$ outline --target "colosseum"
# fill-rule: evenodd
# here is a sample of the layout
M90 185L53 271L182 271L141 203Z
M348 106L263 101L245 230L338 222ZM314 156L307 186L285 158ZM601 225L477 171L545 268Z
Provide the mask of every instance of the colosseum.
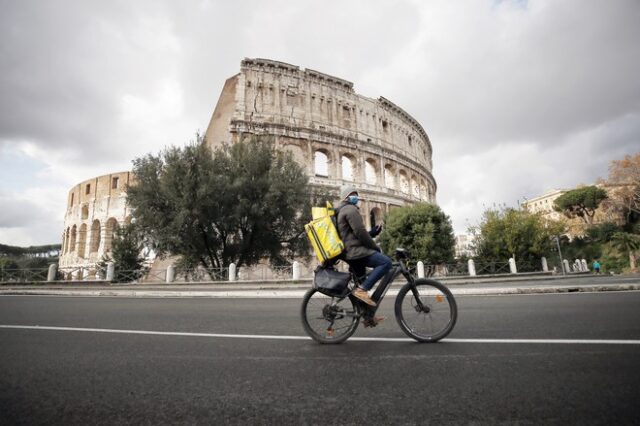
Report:
M355 93L351 82L319 72L280 62L263 59L246 59L241 62L240 73L227 79L205 135L207 141L213 149L226 142L232 143L247 134L264 134L274 136L277 148L291 151L294 157L306 170L312 185L321 186L335 193L342 184L355 183L363 200L361 209L369 226L372 215L377 222L392 207L418 201L435 202L436 183L432 175L432 147L426 132L418 122L401 108L384 98L372 99Z
M94 278L96 274L96 264L101 260L103 255L111 250L111 244L117 225L130 222L130 211L126 202L126 188L133 178L131 172L120 172L93 178L80 183L72 188L68 193L67 206L64 222L64 230L62 236L62 248L59 260L59 269L64 275L65 279L73 279Z
M436 183L432 173L432 147L426 132L418 122L401 108L385 98L374 99L357 94L351 82L316 71L268 59L246 59L241 62L240 72L226 81L205 134L206 143L213 149L251 134L273 136L276 148L289 151L307 172L311 184L335 193L341 185L351 183L358 187L362 201L361 209L367 226L380 221L385 213L394 207L419 201L436 202ZM61 270L71 273L82 268L94 269L96 263L109 250L115 224L127 221L129 216L124 188L131 178L130 173L124 172L95 178L81 183L70 191L63 236L63 249L60 260Z

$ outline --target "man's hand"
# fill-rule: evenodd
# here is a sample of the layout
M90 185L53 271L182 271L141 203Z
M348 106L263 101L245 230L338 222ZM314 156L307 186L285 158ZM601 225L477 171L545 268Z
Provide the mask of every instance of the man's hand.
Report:
M369 232L370 236L373 238L380 234L380 233L382 230L382 225L373 225L370 231Z

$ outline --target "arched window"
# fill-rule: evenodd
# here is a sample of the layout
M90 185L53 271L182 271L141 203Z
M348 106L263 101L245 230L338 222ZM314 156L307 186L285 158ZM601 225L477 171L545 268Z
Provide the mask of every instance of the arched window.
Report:
M319 151L314 152L314 172L316 176L327 177L329 176L328 169L328 158L325 152Z
M77 228L75 224L71 229L69 245L69 251L73 253L76 249L77 233Z
M386 165L384 171L384 176L385 184L387 188L395 188L395 180L392 166L390 165Z
M91 227L90 253L97 253L100 245L101 235L101 229L99 220L94 220Z
M86 204L82 206L81 213L81 219L84 220L88 218L89 212L89 208Z
M366 183L374 185L377 184L377 178L376 165L375 161L371 160L367 160L365 163L365 179Z
M354 167L352 159L345 155L344 154L341 158L342 172L342 179L352 181L354 180Z
M80 227L79 231L78 248L78 257L84 258L85 257L85 253L87 234L87 225L83 223Z
M412 195L417 198L420 198L420 190L419 185L414 176L411 180L411 187Z
M104 252L111 252L112 248L114 236L118 226L116 218L109 218L106 223L105 230L105 235Z
M370 210L370 226L378 225L382 223L383 216L382 211L379 207L375 207Z
M400 171L400 189L402 193L409 194L410 192L410 187L409 180L405 172L404 171Z

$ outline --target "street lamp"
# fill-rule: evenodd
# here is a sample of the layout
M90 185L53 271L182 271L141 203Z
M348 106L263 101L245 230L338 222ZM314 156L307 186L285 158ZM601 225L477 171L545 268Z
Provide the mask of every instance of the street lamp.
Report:
M558 235L554 235L553 237L555 241L556 242L560 260L560 264L562 269L563 275L566 275L564 264L559 241L559 237Z

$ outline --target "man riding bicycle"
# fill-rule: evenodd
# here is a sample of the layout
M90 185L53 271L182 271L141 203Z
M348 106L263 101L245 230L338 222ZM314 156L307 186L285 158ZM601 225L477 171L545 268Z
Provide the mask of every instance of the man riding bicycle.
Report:
M381 250L373 239L381 230L381 226L373 226L371 231L367 231L357 206L359 199L357 189L352 186L342 186L340 193L341 202L338 206L338 213L337 222L339 234L345 245L344 258L357 278L359 283L351 294L371 306L377 305L369 296L368 291L392 268L392 262L390 258L381 253ZM374 268L372 272L366 277L366 267ZM377 317L373 319L374 325L385 318Z

